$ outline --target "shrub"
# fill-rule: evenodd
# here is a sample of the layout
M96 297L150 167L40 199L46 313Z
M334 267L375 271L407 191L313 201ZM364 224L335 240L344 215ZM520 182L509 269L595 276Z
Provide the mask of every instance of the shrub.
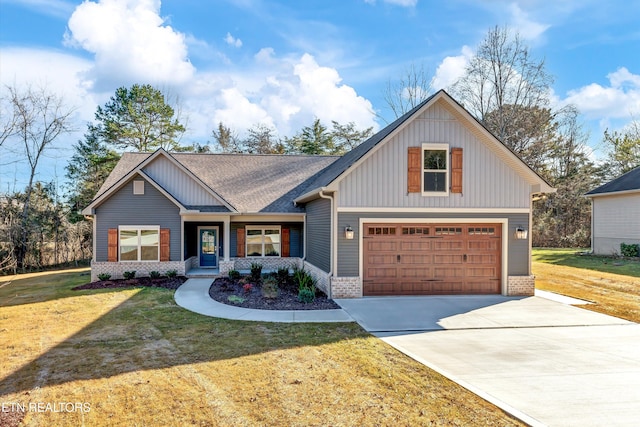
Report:
M136 271L126 271L122 273L125 280L130 280L134 278L135 278Z
M159 277L161 276L160 272L156 271L151 271L149 274L150 278L155 279L161 278Z
M247 283L243 285L243 287L245 294L249 294L253 288L253 284L249 283Z
M639 256L640 246L639 244L631 244L621 243L620 247L622 256L627 257L637 257Z
M98 274L98 279L101 281L106 281L110 279L111 278L111 274L107 273L100 273L102 274Z
M294 281L298 286L298 298L301 302L305 303L309 303L313 302L315 298L316 288L316 282L314 278L308 273L303 269L296 269L294 273Z
M177 270L170 270L166 272L166 276L169 278L173 278L177 277Z
M229 270L228 273L228 277L232 280L236 281L240 279L240 273L239 271L234 269L235 270Z
M239 296L235 295L231 295L227 297L228 301L233 302L231 303L236 303L240 304L244 302L245 300L245 299Z
M255 281L259 281L261 279L262 267L263 269L262 264L258 263L252 263L250 269L250 275L251 279Z
M270 277L265 279L262 286L262 293L263 297L272 299L273 298L277 298L278 294L278 283L276 277Z
M307 288L306 288L299 290L298 297L299 301L300 301L306 304L308 303L312 303L315 299L315 291L311 289Z

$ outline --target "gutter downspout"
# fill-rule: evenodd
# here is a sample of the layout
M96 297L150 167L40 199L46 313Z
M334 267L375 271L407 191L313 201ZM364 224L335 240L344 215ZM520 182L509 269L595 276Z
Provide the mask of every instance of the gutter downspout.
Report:
M321 190L318 194L320 198L330 200L330 208L331 212L330 219L330 271L328 274L329 281L328 286L328 298L331 299L332 297L332 289L331 278L335 270L334 266L335 258L335 253L337 253L337 249L334 253L334 246L337 242L336 241L334 230L335 225L334 214L334 199L332 196L328 196L324 194L324 190ZM305 242L306 245L306 239Z

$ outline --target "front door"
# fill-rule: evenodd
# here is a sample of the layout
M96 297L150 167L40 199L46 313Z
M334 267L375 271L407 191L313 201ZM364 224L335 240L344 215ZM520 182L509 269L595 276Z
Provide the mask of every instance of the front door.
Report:
M218 249L218 227L199 227L199 251L200 267L217 267L218 263L217 261Z

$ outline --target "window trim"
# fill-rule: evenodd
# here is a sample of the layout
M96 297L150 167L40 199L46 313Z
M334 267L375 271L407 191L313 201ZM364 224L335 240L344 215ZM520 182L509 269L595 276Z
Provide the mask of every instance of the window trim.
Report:
M444 197L449 196L450 192L451 169L450 146L448 143L422 143L421 152L421 188L423 196L434 197ZM424 156L425 150L437 150L446 152L447 164L445 169L438 172L444 172L446 177L445 180L445 191L425 191L425 186L424 173L431 170L424 168Z
M139 226L123 225L119 225L118 228L118 244L117 248L118 252L118 262L128 263L139 262L160 262L161 242L161 233L160 226L155 226L143 225ZM138 235L137 237L138 241L137 248L137 260L121 260L121 241L120 234L122 230L127 231L137 231ZM141 239L142 237L140 232L144 230L153 230L157 231L158 237L157 254L157 259L153 260L141 260L142 253L141 249L142 245Z
M245 258L282 258L282 225L245 225ZM280 238L278 255L276 256L267 256L265 253L265 236L264 231L267 230L274 230L274 228L278 230ZM248 244L249 246L249 234L248 234L250 230L263 230L261 235L262 239L261 246L262 244L262 250L261 248L262 255L249 255Z

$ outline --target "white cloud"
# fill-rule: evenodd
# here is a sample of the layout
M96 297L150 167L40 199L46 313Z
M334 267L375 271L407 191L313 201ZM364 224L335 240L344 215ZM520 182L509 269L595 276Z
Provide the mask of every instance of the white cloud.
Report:
M66 37L68 45L77 46L95 54L95 63L93 68L86 77L98 86L109 86L121 81L163 84L178 84L186 82L193 76L195 69L188 60L185 36L166 25L160 15L160 0L99 0L99 2L86 1L77 7L68 23L69 31Z
M228 32L225 38L224 39L225 42L231 46L238 48L242 47L243 43L242 42L239 38L235 38Z
M461 54L456 56L451 56L445 57L436 69L435 74L431 82L432 89L436 91L440 89L445 89L454 83L463 75L471 57L473 56L473 52L471 48L465 45L461 50Z
M511 3L509 7L512 17L512 27L516 29L520 35L522 37L527 40L536 40L551 26L549 25L536 22L529 18L529 14L523 11L517 3Z
M590 84L568 92L568 96L563 101L563 103L576 105L583 114L592 119L598 118L603 120L627 118L634 114L640 113L640 75L631 73L627 68L623 67L607 75L609 81L609 85L605 86L595 83Z

